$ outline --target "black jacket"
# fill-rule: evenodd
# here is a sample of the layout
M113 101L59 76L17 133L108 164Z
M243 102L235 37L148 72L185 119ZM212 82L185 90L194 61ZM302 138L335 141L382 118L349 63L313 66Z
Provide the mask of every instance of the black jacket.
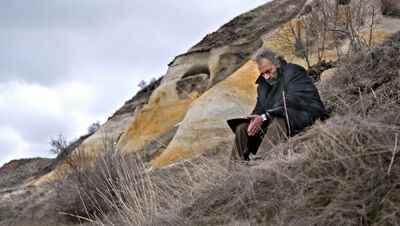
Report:
M278 75L275 85L270 85L263 76L259 76L256 82L258 84L257 91L257 103L252 114L260 115L268 112L272 115L286 118L283 97L283 90L285 93L286 101L286 105L288 113L291 135L293 135L300 131L304 128L311 125L319 118L322 120L328 118L323 104L321 100L317 89L313 83L311 78L303 67L295 64L288 63L282 59L281 66L278 70Z

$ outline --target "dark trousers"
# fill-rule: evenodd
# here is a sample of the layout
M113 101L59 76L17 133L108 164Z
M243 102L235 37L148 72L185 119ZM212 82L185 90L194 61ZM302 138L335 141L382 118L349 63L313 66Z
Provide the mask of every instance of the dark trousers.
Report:
M265 128L261 128L257 134L253 136L248 136L247 131L249 123L242 123L236 127L235 138L235 143L232 150L231 155L231 160L249 160L250 153L259 155L263 152L268 152L272 148L280 143L287 138L288 131L285 118L276 117L272 117L270 123Z

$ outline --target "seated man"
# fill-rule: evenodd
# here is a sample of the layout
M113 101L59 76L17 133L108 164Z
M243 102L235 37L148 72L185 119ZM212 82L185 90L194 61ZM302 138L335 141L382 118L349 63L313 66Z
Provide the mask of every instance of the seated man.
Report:
M325 120L328 116L321 100L317 89L313 83L311 78L303 67L295 64L287 63L282 55L268 48L264 47L256 51L252 58L256 63L260 74L256 82L258 84L257 91L257 103L251 115L247 116L249 122L243 122L236 126L235 133L235 142L231 156L231 160L249 160L250 153L256 154L261 143L261 151L267 151L288 137L297 133L306 127L312 125L318 119Z

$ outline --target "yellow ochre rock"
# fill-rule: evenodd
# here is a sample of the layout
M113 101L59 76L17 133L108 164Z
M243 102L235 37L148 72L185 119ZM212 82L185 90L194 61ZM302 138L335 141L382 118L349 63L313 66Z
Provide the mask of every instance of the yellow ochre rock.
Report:
M134 114L123 114L115 117L109 120L98 130L83 142L78 149L88 151L107 151L108 147L114 145L116 141L119 137L128 127L134 119L136 115Z
M162 84L154 92L150 98L149 103L142 109L128 129L124 132L119 141L116 148L122 152L125 153L133 152L142 148L159 137L164 133L169 130L182 120L186 113L190 103L194 101L200 94L196 91L191 93L188 98L180 99L176 90L176 81L172 80Z
M159 157L154 160L152 165L153 169L165 166L193 157L214 147L219 143L225 140L232 140L233 134L227 125L226 120L231 118L244 117L253 109L256 101L256 86L255 82L259 73L254 62L248 61L229 77L206 92L198 99L192 103L175 136L166 149Z

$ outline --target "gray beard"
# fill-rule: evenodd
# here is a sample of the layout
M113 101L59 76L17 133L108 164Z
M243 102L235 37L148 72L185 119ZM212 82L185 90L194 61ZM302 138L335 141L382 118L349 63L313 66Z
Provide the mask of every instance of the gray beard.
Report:
M271 78L265 81L269 82L268 83L268 84L273 85L276 83L276 78Z

